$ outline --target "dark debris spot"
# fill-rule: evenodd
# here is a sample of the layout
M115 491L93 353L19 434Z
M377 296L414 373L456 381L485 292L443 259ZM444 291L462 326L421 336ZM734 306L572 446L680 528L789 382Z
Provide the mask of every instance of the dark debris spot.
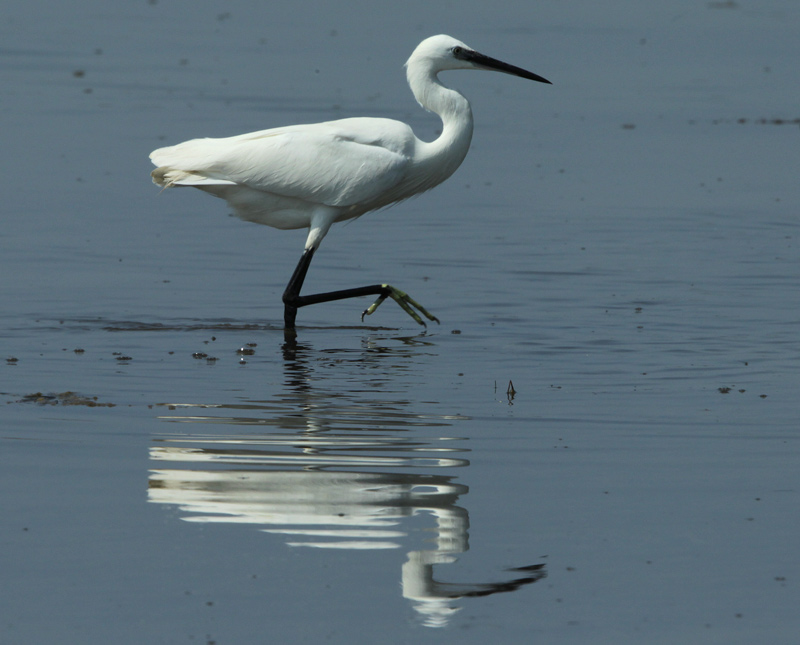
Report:
M116 407L115 403L105 403L99 402L96 396L91 397L82 395L69 391L58 393L53 393L45 394L41 392L32 393L24 396L16 402L23 403L34 403L40 405L49 405L76 406L80 405L88 407Z

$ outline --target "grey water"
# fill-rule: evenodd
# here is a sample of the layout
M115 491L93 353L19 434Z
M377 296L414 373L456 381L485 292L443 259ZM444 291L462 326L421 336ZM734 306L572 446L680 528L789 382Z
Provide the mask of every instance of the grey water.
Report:
M0 70L3 218L0 234L0 491L4 520L0 526L0 640L4 643L503 642L582 643L795 643L800 629L800 512L800 323L799 40L800 6L784 0L721 2L401 3L105 2L7 2L0 25ZM429 194L332 229L310 267L307 293L388 281L410 293L442 321L422 329L389 301L362 324L360 314L369 301L341 301L300 310L296 342L284 339L280 295L302 250L305 233L276 231L228 217L224 203L191 190L161 191L150 183L150 150L198 136L224 136L293 123L371 114L407 121L422 138L435 138L439 121L415 105L401 66L420 39L447 32L483 52L550 78L550 87L499 74L454 71L441 78L471 99L476 123L472 150L455 176Z

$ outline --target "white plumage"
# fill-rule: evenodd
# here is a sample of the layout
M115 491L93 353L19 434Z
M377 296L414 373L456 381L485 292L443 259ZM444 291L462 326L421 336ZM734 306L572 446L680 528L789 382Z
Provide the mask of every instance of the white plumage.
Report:
M149 157L157 167L152 173L153 182L163 187L192 186L226 200L236 215L245 220L282 229L310 228L305 247L308 260L334 222L350 219L426 191L448 178L463 161L471 142L473 122L469 103L461 94L444 86L436 75L441 71L455 69L493 69L547 83L542 77L479 54L451 36L439 35L423 40L406 63L408 82L419 104L441 116L443 132L433 143L419 140L407 124L384 118L351 118L321 123L283 127L231 137L196 139L154 151ZM298 294L303 278L297 286L298 307L306 304Z

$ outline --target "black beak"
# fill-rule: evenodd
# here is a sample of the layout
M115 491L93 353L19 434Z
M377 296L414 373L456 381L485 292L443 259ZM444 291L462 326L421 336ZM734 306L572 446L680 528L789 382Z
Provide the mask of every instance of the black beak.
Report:
M484 69L498 71L531 80L544 83L551 84L550 81L536 74L515 66L508 64L475 51L463 48L457 48L452 52L456 58L470 62Z

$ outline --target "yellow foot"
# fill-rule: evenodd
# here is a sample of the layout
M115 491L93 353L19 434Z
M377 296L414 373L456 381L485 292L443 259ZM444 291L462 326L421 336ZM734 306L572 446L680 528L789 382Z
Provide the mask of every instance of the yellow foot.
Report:
M400 307L420 325L426 326L426 324L414 309L415 308L431 321L440 322L437 318L428 312L424 307L414 300L404 292L389 285L384 284L380 285L389 291L386 294L381 296L369 307L363 312L361 317L363 322L365 316L370 315L374 312L387 297L391 297Z

